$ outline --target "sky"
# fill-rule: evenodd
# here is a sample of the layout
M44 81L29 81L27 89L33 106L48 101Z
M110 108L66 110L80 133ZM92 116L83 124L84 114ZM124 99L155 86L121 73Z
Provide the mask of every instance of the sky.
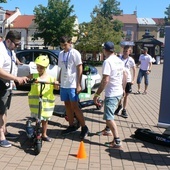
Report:
M137 10L137 17L140 18L164 18L165 16L164 11L165 13L167 6L168 8L170 4L170 0L161 0L163 1L155 0L116 0L121 3L120 4L119 8L122 10L124 14L133 14L135 10L136 12ZM78 17L78 21L79 23L86 22L90 22L91 20L90 13L93 11L94 7L100 5L99 0L71 0L69 5L74 5L74 14ZM18 7L22 15L33 15L34 13L33 14L34 7L39 5L40 4L44 5L42 6L47 6L47 4L48 0L6 0L9 2L5 3L1 3L0 6L5 10L14 10L16 6L17 7Z

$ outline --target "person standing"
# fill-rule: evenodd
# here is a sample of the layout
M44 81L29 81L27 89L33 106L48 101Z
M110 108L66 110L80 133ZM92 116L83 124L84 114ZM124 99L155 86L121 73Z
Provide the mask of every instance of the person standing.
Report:
M47 132L48 120L52 117L55 104L55 97L53 93L54 88L55 89L58 90L58 81L56 81L54 77L49 76L46 72L46 70L49 64L49 60L48 56L43 55L39 55L35 60L36 66L37 64L37 69L38 73L34 73L34 74L27 76L31 79L33 78L41 82L41 81L49 83L53 83L51 84L44 84L44 87L42 91L42 101L41 114L42 132L42 140L44 141L51 142L51 139L48 135L47 137ZM40 87L40 83L35 83L31 84L31 89L29 93L28 92L29 105L31 112L31 117L38 118L39 104Z
M113 136L113 141L108 143L105 143L106 146L113 148L121 148L121 142L118 131L116 123L114 120L114 113L123 95L124 90L126 85L126 72L124 67L124 63L114 54L114 43L109 41L105 42L103 48L103 52L106 57L106 59L103 64L102 69L102 73L103 75L101 83L93 98L94 102L96 105L100 104L98 100L102 91L105 90L104 109L104 114L103 119L106 120L106 125L111 129Z
M140 65L140 68L138 74L137 80L138 88L138 92L137 90L136 94L140 94L141 93L140 89L141 91L140 87L141 89L140 85L143 77L144 77L144 81L145 87L144 92L141 94L146 95L147 93L147 91L149 83L149 74L151 73L152 65L152 58L148 53L148 49L149 48L145 47L143 49L143 54L140 55L138 64L137 65L137 66Z
M26 83L28 79L27 77L18 77L15 75L16 63L17 61L16 56L14 50L16 48L20 45L21 41L21 34L18 32L14 30L13 32L12 30L8 32L4 41L0 42L0 89L0 146L3 147L10 147L11 145L12 144L8 142L7 139L16 139L16 135L7 132L6 124L7 118L7 109L9 109L12 95L12 87L13 81L17 82L20 84Z
M129 95L132 91L132 85L134 84L136 75L136 65L134 60L131 56L130 58L131 48L130 46L124 46L123 50L123 54L121 57L120 55L120 59L124 62L124 66L127 73L127 83L125 89L125 93L122 100L123 100L123 109L121 115L124 118L128 118L128 113L127 115L126 109L128 102L128 97ZM116 111L115 110L115 115L119 115L118 114L122 108L122 102L120 102L120 103ZM131 74L131 70L132 68L132 73L134 74Z
M88 135L89 131L88 127L85 124L85 120L83 114L83 113L79 107L78 103L79 97L78 99L78 95L81 91L81 87L82 69L83 71L82 64L81 55L76 49L72 48L71 39L70 37L64 36L60 38L60 45L63 50L60 52L59 56L58 65L61 69L60 76L60 82L61 80L60 87L60 93L61 101L64 101L65 106L66 110L66 114L68 118L69 125L67 129L62 132L63 135L67 135L67 134L75 132L77 130L75 126L73 125L74 119L74 114L80 123L81 127L80 139L83 139Z

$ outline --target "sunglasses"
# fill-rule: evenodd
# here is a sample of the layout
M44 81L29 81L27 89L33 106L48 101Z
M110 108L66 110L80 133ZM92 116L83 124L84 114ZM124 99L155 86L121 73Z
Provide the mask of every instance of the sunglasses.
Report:
M10 40L15 46L16 47L20 46L21 44L21 42L17 43L16 43L12 40L10 38Z

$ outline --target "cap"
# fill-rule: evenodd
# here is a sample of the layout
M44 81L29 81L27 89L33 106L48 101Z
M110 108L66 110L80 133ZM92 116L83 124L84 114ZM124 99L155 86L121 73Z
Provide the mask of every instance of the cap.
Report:
M148 48L146 47L143 48L144 51L148 51Z
M115 51L114 50L114 43L109 41L107 42L105 42L103 46L103 48L111 52Z

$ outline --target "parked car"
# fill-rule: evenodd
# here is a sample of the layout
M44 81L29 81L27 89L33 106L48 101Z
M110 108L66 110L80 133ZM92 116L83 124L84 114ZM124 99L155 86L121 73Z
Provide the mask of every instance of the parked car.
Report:
M50 63L47 69L47 73L52 76L57 78L58 80L59 76L59 73L60 69L58 66L58 62L59 50L55 50L39 49L27 49L29 50L25 50L17 51L16 54L19 61L23 63L23 65L19 65L18 68L18 76L28 76L28 75L33 73L37 73L36 65L34 62L37 56L38 57L40 55L46 55L49 57ZM101 81L101 77L96 68L90 65L89 66L89 67L91 71L91 85L92 89L94 89L98 87ZM85 90L87 86L86 79L87 79L87 75L84 73L82 76L82 83L81 81L82 90ZM17 85L17 88L21 86Z

